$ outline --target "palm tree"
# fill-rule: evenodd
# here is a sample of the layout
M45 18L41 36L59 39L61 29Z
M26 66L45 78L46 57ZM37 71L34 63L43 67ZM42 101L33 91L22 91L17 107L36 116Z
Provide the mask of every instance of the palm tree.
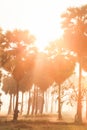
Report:
M62 17L63 20L62 25L63 30L64 28L64 32L63 39L64 41L62 45L63 48L67 48L72 51L76 53L78 58L79 66L79 88L78 97L77 112L75 121L79 123L83 122L82 121L82 109L81 96L82 98L81 91L81 84L82 68L83 58L86 57L87 57L87 33L86 29L87 31L87 26L86 22L87 18L86 14L87 12L87 5L85 5L81 7L69 8L65 11L67 12L63 14Z
M33 43L34 39L34 37L27 32L29 31L15 30L13 32L9 31L6 34L6 44L7 42L9 46L6 49L6 51L4 55L5 55L7 59L5 60L7 61L6 64L3 65L3 66L6 70L10 72L16 81L17 82L16 93L16 102L14 114L13 120L17 120L18 114L18 105L19 89L19 83L20 81L27 72L27 71L33 67L32 65L33 65L32 61L34 60L30 58L32 57L29 57L29 53L27 49L28 48L28 44L29 44Z
M49 45L47 49L48 49L48 56L49 56L51 61L50 66L50 74L54 81L58 86L58 118L61 119L62 119L61 110L61 87L62 83L72 75L74 71L75 66L75 62L74 57L70 51L68 50L66 50L61 46L63 41L61 40L63 39L58 39L56 40Z
M14 77L9 76L4 76L3 79L2 83L3 81L2 90L6 93L4 94L9 94L10 96L10 100L9 105L8 114L11 114L13 112L12 109L12 95L15 95L16 93L16 88L15 90L17 83L16 85L16 81L12 78Z
M33 84L31 79L32 73L31 69L30 71L28 71L26 75L25 74L23 78L20 82L19 92L20 90L22 93L22 97L24 93L28 91L29 93L28 105L27 116L29 114L30 102L29 103L30 99L30 88L31 88ZM21 112L20 112L22 115L23 107L23 101L22 99L21 106ZM23 97L22 98L23 100Z
M52 75L52 76L54 80L58 85L58 118L61 119L62 119L61 110L61 85L67 78L68 80L68 76L69 78L73 73L75 65L76 64L72 61L71 60L66 54L65 58L63 55L60 55L56 56L53 60Z
M51 62L48 57L45 53L38 53L37 56L35 65L33 74L33 78L34 84L37 84L35 85L40 87L42 91L45 91L53 82L52 78L51 78L50 73L51 69L50 71L51 68L50 65Z
M38 53L36 59L35 68L34 66L33 75L33 82L37 89L36 89L38 94L38 92L38 88L40 88L43 94L42 93L43 97L42 107L41 114L43 110L44 98L44 91L46 91L49 86L50 88L51 84L52 86L53 80L50 75L50 62L46 54L44 53ZM38 98L39 97L35 98L38 99ZM37 93L37 97L38 95Z

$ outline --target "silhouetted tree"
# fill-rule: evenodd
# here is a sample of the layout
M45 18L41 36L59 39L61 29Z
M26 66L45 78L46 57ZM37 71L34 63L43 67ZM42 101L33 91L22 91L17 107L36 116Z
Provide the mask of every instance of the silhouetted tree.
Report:
M82 97L81 90L81 80L82 72L83 60L86 56L87 58L87 22L86 24L87 18L87 5L85 5L81 7L69 8L68 8L64 14L62 16L63 21L62 23L62 27L64 30L64 35L63 39L64 41L62 45L61 45L64 49L64 47L67 48L72 51L76 53L78 58L79 66L79 84L78 99L77 112L75 121L78 123L81 123L82 121L82 105L81 101Z
M74 71L75 63L72 61L71 60L68 56L63 57L65 56L62 55L58 55L60 56L56 56L53 61L52 74L54 80L58 85L58 118L61 119L62 118L61 111L61 84L72 75Z
M2 84L3 82L2 89L5 93L5 94L9 94L10 96L10 100L9 105L8 114L12 114L13 113L12 106L12 95L15 95L16 93L16 86L17 86L16 82L13 78L12 76L4 76L3 79Z
M33 63L31 61L34 59L29 59L30 57L29 58L29 53L27 49L29 44L33 43L34 39L34 38L31 34L30 35L28 31L16 30L12 31L14 32L8 31L6 34L6 44L7 42L9 46L6 49L6 53L5 51L4 55L7 59L5 60L7 61L6 64L3 65L3 66L6 70L10 72L16 81L17 82L16 93L16 105L15 107L13 120L17 120L18 114L18 104L19 88L19 83L20 81L23 77L27 71L33 67Z
M44 91L46 91L48 87L50 87L51 84L52 86L53 81L52 77L50 75L50 62L46 54L44 53L38 53L36 60L35 65L33 72L33 82L35 85L35 87L36 85L38 90L38 86L40 88L43 93L42 96L43 94L43 99L42 108L43 110L44 100ZM38 99L37 97L36 99ZM41 111L43 111L42 109ZM38 94L37 95L38 97Z

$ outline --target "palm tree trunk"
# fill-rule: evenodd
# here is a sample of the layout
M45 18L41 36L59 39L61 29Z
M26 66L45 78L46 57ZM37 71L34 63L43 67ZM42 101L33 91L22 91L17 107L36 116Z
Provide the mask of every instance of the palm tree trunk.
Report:
M45 99L46 97L45 104L45 111L47 114L48 110L48 94L46 90L46 94Z
M23 109L23 103L24 93L22 91L22 97L21 108L20 114L22 115Z
M34 90L33 94L34 92L32 99L32 110L31 114L33 115L34 114L35 106L35 85L34 88Z
M41 109L40 113L42 114L43 113L44 103L44 92L41 94L43 94L42 98L43 96L42 100Z
M13 110L14 112L15 100L15 95L13 93Z
M55 95L52 95L51 104L51 114L53 111L53 96Z
M75 122L78 123L82 123L82 103L81 98L82 100L81 95L82 97L81 92L81 85L82 71L82 58L80 58L79 69L79 83L78 96L77 108L77 112L75 118Z
M36 87L36 91L35 100L35 116L37 114L38 110L38 87Z
M13 119L15 122L17 120L19 111L18 109L18 105L19 93L19 82L17 82L17 86L16 97L16 103L14 112Z
M12 94L10 94L10 100L9 105L8 114L11 114L12 110Z
M59 83L59 87L57 88L59 88L58 95L58 119L61 120L62 119L61 110L61 94L60 96L61 90L61 85Z
M29 93L28 104L27 115L29 115L30 111L30 91L29 89Z

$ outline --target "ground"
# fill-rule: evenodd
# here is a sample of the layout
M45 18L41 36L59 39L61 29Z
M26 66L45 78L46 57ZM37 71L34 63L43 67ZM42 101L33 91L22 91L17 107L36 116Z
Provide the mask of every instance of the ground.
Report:
M79 124L74 124L73 122L69 123L71 122L66 122L63 120L59 121L55 116L50 116L46 115L48 116L36 116L36 117L34 116L30 117L24 116L20 116L18 120L19 121L12 121L12 116L1 116L0 119L0 130L87 130L87 125L86 123L78 125Z

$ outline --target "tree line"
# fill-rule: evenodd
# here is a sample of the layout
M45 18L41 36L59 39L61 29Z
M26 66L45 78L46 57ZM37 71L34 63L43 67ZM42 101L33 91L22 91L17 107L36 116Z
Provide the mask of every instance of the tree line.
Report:
M61 111L61 87L65 80L66 81L74 72L77 61L79 64L79 80L77 96L77 112L75 116L75 122L80 123L82 123L82 83L81 85L82 77L82 70L83 68L86 72L87 70L87 64L86 66L87 58L87 5L81 6L83 7L68 8L65 13L61 15L62 22L61 23L62 28L64 31L63 36L59 39L49 44L49 45L44 52L39 52L37 48L34 44L35 40L35 36L31 35L29 31L25 30L19 30L17 29L12 31L8 31L4 32L1 28L0 33L0 67L6 70L8 73L9 78L11 77L15 80L16 84L12 86L11 87L9 93L14 93L16 96L16 101L14 111L13 120L17 120L18 116L18 109L19 95L19 91L30 91L33 85L34 92L33 97L34 98L33 103L37 105L37 100L35 100L36 96L35 94L39 95L39 91L40 91L44 94L47 88L51 86L55 83L57 84L58 92L58 118L60 119L62 118ZM34 109L34 105L32 105L32 114ZM6 76L3 76L3 81L5 80ZM41 111L43 111L43 104L42 107ZM7 91L8 93L8 89L7 87ZM42 105L44 102L43 100ZM11 80L8 81L11 82ZM37 109L36 112L37 114Z

